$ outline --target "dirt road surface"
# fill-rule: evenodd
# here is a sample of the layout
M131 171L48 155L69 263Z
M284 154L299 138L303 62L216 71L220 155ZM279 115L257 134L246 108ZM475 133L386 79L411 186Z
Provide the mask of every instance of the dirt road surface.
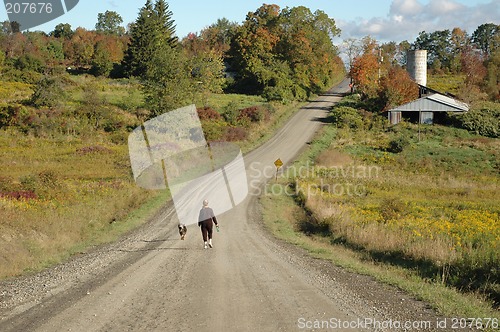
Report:
M200 231L196 225L189 225L186 240L181 241L177 232L177 218L172 204L168 203L151 221L115 243L97 248L38 274L0 283L0 331L266 331L295 331L304 330L357 331L434 330L438 316L423 303L415 300L398 290L378 283L368 277L347 272L326 262L310 258L298 248L282 243L266 233L258 212L257 195L264 181L275 174L267 171L278 157L287 165L303 149L322 123L329 107L339 100L338 92L347 91L347 81L304 107L266 144L244 157L250 181L249 194L242 204L218 217L221 227L221 233L214 233L214 249L204 249ZM409 329L398 324L411 324L415 328Z

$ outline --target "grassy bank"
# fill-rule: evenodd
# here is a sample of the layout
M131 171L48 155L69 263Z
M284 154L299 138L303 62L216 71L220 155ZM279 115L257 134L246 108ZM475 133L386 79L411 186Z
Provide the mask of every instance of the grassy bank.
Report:
M278 238L306 250L312 257L327 260L350 271L374 277L378 281L394 286L407 292L415 297L428 303L439 313L448 317L492 317L500 320L499 312L491 308L491 302L487 301L483 297L473 294L464 294L454 289L448 287L438 282L434 282L422 277L414 271L394 264L378 262L374 261L366 252L349 247L342 244L332 243L329 237L320 234L304 233L303 226L310 218L302 207L298 206L294 197L284 194L289 183L280 180L279 185L283 188L280 195L273 194L263 195L260 199L264 222L267 228Z
M294 216L266 217L268 225L281 224L289 219L296 221L278 227L278 231L314 252L332 251L334 256L341 252L355 258L356 264L349 258L339 264L346 266L355 265L358 272L373 269L398 276L398 285L433 304L444 314L470 314L475 307L485 309L492 305L498 306L499 283L500 197L498 192L500 140L473 135L464 130L440 126L420 126L405 123L391 128L379 119L361 112L357 114L343 107L355 105L356 101L347 99L332 112L330 121L306 152L280 180L292 197L276 197L270 194L262 199L266 215L275 211L303 211ZM434 294L434 286L458 297L441 303ZM471 295L464 295L465 300L459 300L461 293L476 294L478 300L471 302ZM272 204L286 204L287 208L277 208ZM273 188L273 193L286 191Z
M11 131L0 131L0 167L3 171L0 178L0 278L18 275L25 271L35 271L66 258L73 253L94 245L113 240L121 234L136 226L139 221L129 218L129 214L153 198L160 197L155 193L142 190L131 181L126 146L83 141L73 138L63 141L30 137Z

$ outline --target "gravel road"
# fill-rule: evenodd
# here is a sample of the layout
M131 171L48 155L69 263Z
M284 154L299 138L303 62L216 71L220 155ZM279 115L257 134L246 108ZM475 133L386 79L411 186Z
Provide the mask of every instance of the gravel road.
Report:
M0 331L276 331L321 330L406 331L446 331L436 327L440 319L426 304L415 300L395 288L380 284L369 277L353 274L324 261L310 258L302 250L274 239L264 230L258 210L257 189L270 175L263 172L261 177L254 173L250 180L254 182L245 201L219 217L221 232L214 234L214 249L204 249L199 230L195 225L188 226L187 240L181 241L177 232L177 218L172 203L168 202L155 217L135 231L115 243L96 248L87 253L76 256L67 262L34 275L0 283ZM304 148L320 125L329 107L340 98L337 93L347 90L347 81L302 109L266 144L245 156L245 165L255 173L268 167L279 157L287 165ZM408 329L398 325L406 322L424 327Z

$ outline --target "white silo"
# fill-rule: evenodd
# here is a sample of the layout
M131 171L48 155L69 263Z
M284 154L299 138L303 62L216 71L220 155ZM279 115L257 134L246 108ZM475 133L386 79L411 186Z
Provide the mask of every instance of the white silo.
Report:
M407 70L410 76L416 83L426 87L427 81L427 50L412 50L407 52Z

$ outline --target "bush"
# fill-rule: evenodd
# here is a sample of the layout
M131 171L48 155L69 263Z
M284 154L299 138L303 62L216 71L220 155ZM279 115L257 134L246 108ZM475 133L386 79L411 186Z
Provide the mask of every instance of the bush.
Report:
M392 220L396 220L403 216L407 214L407 210L408 208L407 203L398 198L387 198L382 201L380 207L380 212L384 221L387 222Z
M452 116L455 121L454 121L458 127L465 129L480 135L489 137L496 138L500 137L500 107L496 107L482 108L480 109L472 110L466 113Z
M399 153L403 152L404 149L410 145L410 141L406 136L402 135L400 135L400 136L394 139L389 142L388 151L394 153Z
M202 120L201 122L206 141L217 141L222 139L226 133L227 125L224 121L216 121L212 120L206 121L208 120Z
M62 80L56 77L46 77L38 82L31 97L30 102L33 106L38 107L49 107L49 108L57 106L60 102L62 97L64 97L64 93L63 84Z
M333 123L338 127L348 127L354 129L358 129L363 127L363 116L355 109L351 107L345 106L341 106L337 107L334 107L330 114L330 118Z
M238 117L238 121L242 121L244 122L246 118L247 119L251 122L259 122L264 120L268 120L270 115L269 110L261 106L251 106L253 107L248 107L241 110L240 109L240 113Z
M217 121L222 120L222 116L216 111L213 109L209 107L203 107L205 108L197 109L198 115L201 121L207 121L212 120Z
M19 106L7 105L0 105L0 128L8 126L12 124L16 115L18 111Z
M282 104L287 104L295 99L293 92L291 91L289 87L269 86L268 86L264 88L262 95L267 101L278 101L284 103Z
M23 71L34 71L39 73L43 73L45 71L46 67L46 66L42 59L41 59L29 54L25 54L17 59L14 65L16 69Z
M226 141L241 141L246 139L248 134L246 129L243 127L228 127L224 137L225 142Z
M239 108L238 110L238 105L235 101L231 101L224 109L223 113L222 114L226 122L227 122L232 125L234 125L237 123L237 119L240 113Z
M23 200L27 200L36 199L39 197L32 191L14 191L10 192L0 192L0 197L4 197L10 199Z

